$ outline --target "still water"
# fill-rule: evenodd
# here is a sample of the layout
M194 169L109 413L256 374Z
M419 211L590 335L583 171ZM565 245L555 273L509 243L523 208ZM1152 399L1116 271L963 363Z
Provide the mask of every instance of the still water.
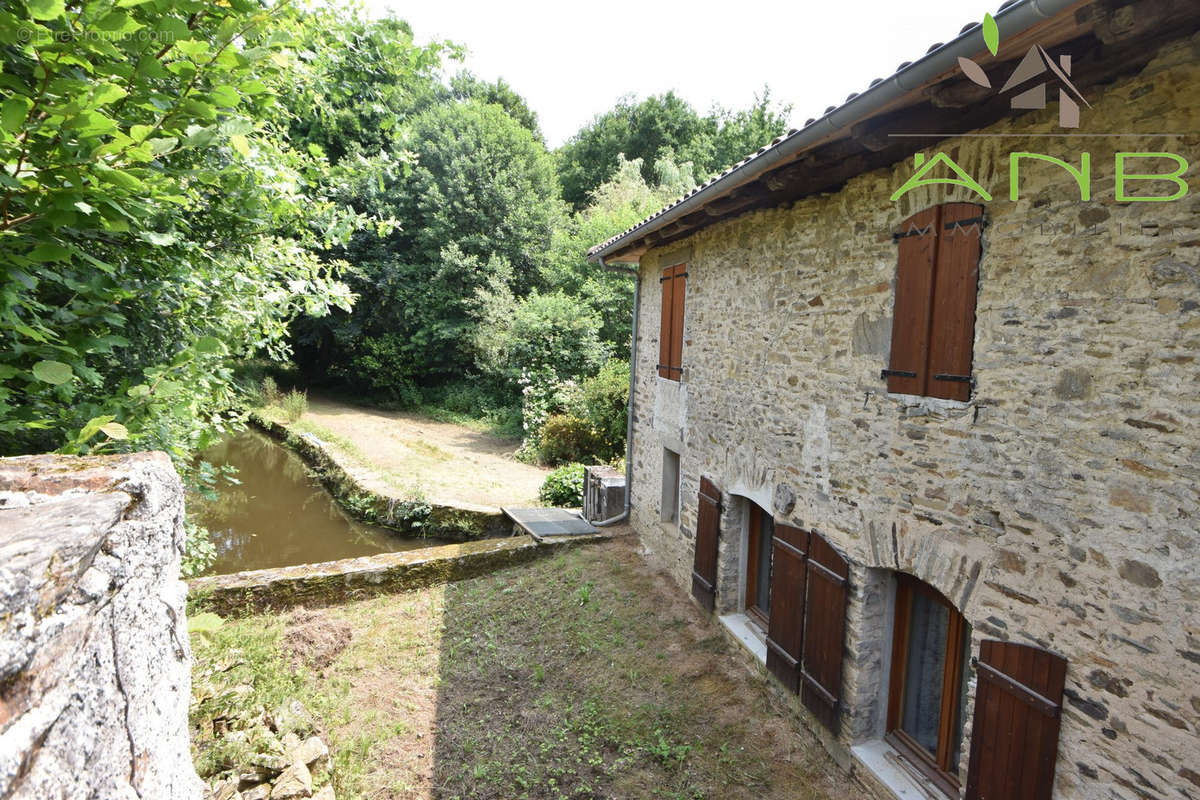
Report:
M231 485L223 481L216 502L189 497L189 509L194 520L208 528L217 551L216 561L206 574L222 574L245 570L286 566L433 546L445 543L439 539L409 539L383 528L362 523L351 518L314 477L308 475L301 457L259 432L244 431L207 450L202 457L216 466L227 464L236 468L238 484Z

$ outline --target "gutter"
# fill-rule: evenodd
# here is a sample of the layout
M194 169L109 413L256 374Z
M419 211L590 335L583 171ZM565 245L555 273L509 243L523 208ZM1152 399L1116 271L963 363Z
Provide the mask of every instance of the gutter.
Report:
M703 207L713 200L759 177L781 162L816 144L825 138L869 117L897 98L928 83L932 79L957 66L958 56L969 57L986 48L981 25L977 24L948 43L941 46L877 84L799 130L723 174L610 242L594 248L589 254L589 260L604 265L603 257L613 254L629 243ZM1077 4L1080 0L1022 0L997 12L995 19L1002 40L1015 36L1042 20L1052 17Z
M640 270L613 266L606 264L601 256L596 256L600 266L606 270L631 274L634 279L634 300L631 330L630 381L627 408L627 423L624 508L622 513L608 519L591 523L597 527L605 527L617 524L628 519L631 512L634 402L636 378L637 352L637 339L640 305Z

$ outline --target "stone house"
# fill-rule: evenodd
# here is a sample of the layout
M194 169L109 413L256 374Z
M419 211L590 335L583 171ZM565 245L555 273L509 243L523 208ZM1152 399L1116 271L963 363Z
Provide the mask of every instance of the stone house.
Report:
M590 253L595 262L637 276L629 513L648 555L716 616L828 747L883 797L1200 799L1200 225L1187 171L1200 143L1200 6L1192 0L1034 0L1009 4L996 15L1000 48L991 55L978 24L784 137ZM1014 106L998 88L1036 44L1083 97L1078 130L1064 130L1052 88L1042 107ZM959 57L979 67L992 87L972 78Z

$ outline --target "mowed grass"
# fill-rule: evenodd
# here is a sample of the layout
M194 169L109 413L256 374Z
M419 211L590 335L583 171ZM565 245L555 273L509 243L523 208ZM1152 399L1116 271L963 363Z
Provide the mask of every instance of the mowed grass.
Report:
M768 689L765 676L748 671L717 628L667 577L644 566L629 536L601 544L576 547L538 561L468 581L322 609L231 621L206 639L193 638L201 680L253 686L255 700L271 705L293 696L308 704L333 752L335 789L339 798L749 798L801 800L857 796L854 785ZM204 751L205 715L193 714L198 763L211 763L216 746ZM337 652L321 651L323 638L338 641ZM328 632L350 629L349 644ZM244 662L228 668L231 650Z

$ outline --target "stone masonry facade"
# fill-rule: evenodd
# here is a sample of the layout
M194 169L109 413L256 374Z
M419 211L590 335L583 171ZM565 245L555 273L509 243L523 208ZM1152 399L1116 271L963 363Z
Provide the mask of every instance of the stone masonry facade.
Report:
M1055 788L1063 800L1200 798L1200 318L1200 189L1175 202L1115 202L1113 164L1116 150L1170 151L1194 160L1200 150L1200 38L1166 45L1141 73L1092 92L1086 116L1112 131L1194 132L1137 138L957 138L925 151L943 151L988 189L975 330L972 398L967 404L889 396L879 371L888 365L897 251L890 234L915 212L948 201L981 202L968 189L944 185L917 188L893 203L888 197L914 172L911 160L855 177L837 192L721 222L642 256L632 493L633 522L651 558L689 590L699 479L709 476L724 492L716 609L723 614L741 608L743 497L774 511L776 519L819 532L851 562L840 739L835 748L880 738L885 716L894 574L907 572L938 589L968 619L974 655L985 637L1039 645L1069 659ZM661 270L676 263L688 263L682 382L657 377ZM1023 162L1020 200L1008 199L1008 152L1043 152L1077 166L1083 149L1092 155L1092 200L1082 203L1075 179L1054 164ZM680 453L681 503L678 523L661 521L663 448ZM1057 113L1054 104L985 130L1008 134L1053 132ZM972 709L976 680L968 675L968 709Z

